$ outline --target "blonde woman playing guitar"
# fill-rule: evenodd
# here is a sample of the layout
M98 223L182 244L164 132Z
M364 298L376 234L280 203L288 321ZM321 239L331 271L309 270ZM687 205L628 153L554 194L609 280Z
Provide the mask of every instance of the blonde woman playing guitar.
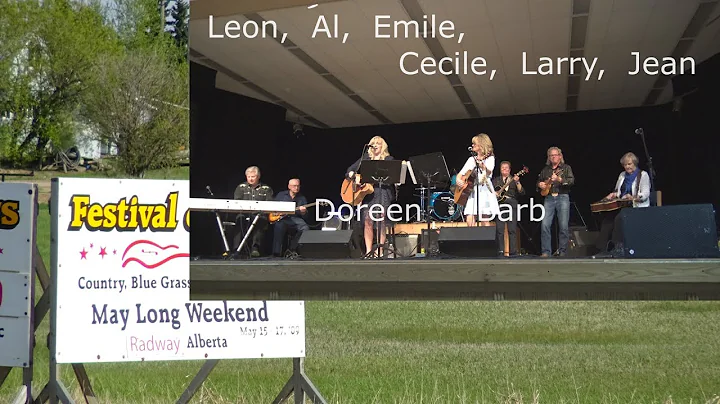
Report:
M476 155L469 157L460 171L456 181L458 191L466 188L466 184L472 183L472 190L465 203L464 213L466 216L466 224L471 227L476 225L476 218L479 206L480 222L480 226L491 226L493 218L499 214L499 205L491 181L493 171L495 167L495 158L493 154L493 145L489 136L483 133L473 137L472 142L471 150ZM479 178L475 178L476 162L479 166Z
M355 205L365 206L360 210L360 217L362 221L366 252L366 257L370 257L373 250L374 226L380 226L379 233L379 244L384 246L386 237L385 227L389 221L387 216L380 218L381 214L373 213L374 218L381 220L373 220L368 213L372 207L378 205L382 206L382 212L386 213L394 197L394 184L387 184L379 187L364 183L358 172L363 160L393 160L394 158L390 155L386 141L381 136L374 136L367 145L367 152L346 170L346 177L341 188L341 195L346 203L350 199L354 199ZM364 195L360 201L357 196L361 191ZM378 252L383 255L383 249ZM377 208L372 212L378 212Z

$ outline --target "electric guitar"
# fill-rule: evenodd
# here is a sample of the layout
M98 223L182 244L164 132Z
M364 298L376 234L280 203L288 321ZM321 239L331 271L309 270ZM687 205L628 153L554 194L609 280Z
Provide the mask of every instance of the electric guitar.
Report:
M469 170L465 173L458 176L458 178L465 182L462 186L456 186L454 194L454 204L463 206L466 204L469 197L471 195L477 179L475 173L475 168ZM488 153L481 157L478 157L481 172L479 183L483 183L486 179L486 175L484 163L482 161L489 157L492 153ZM492 189L490 189L491 193Z
M270 223L274 223L278 221L289 214L290 213L269 213L268 218L268 219ZM327 202L316 202L318 201L311 203L303 205L297 207L296 210L297 211L302 207L308 208L319 204L322 205L327 205Z
M552 175L549 177L544 181L547 186L546 187L546 188L541 190L540 192L543 197L547 196L552 188L552 182L551 184L550 180L552 177ZM559 168L553 171L553 175L558 175L563 170Z
M345 178L341 186L341 197L344 203L354 206L359 205L367 195L374 193L374 189L373 185L368 183L362 184L360 174L355 174L355 179Z
M505 185L501 187L497 187L495 191L497 192L500 191L500 194L497 196L498 202L503 203L506 199L506 194L510 186L510 184L514 182L514 180L510 179ZM523 169L514 175L521 176L528 173L529 169L525 166L523 166Z

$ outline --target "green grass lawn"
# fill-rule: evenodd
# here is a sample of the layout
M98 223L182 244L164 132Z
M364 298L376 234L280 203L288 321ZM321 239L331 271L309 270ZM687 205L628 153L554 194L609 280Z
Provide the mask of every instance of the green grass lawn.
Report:
M307 353L306 373L330 403L704 403L720 392L720 303L712 302L307 302L306 309ZM203 364L199 360L116 364L92 364L85 366L101 403L173 403ZM292 359L222 360L193 401L199 403L269 403L291 375ZM35 388L38 392L48 379L47 317L38 331L35 359ZM46 206L41 206L38 221L38 244L45 263L49 264L50 222ZM0 403L9 403L21 384L21 369L14 369L0 391ZM80 391L70 366L63 365L61 379L78 400Z

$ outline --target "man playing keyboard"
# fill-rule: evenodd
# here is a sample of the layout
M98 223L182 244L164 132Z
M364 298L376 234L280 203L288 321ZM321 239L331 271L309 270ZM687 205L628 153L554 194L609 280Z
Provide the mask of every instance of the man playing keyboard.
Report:
M260 170L257 166L251 166L246 169L245 173L246 177L246 181L238 185L234 192L234 199L239 200L268 201L273 201L273 191L271 187L260 182L261 175ZM266 215L261 214L254 228L251 237L251 257L259 257L262 249L262 242L268 226L268 221ZM243 238L245 233L249 228L254 218L255 214L245 213L241 213L236 216L236 233L234 239L233 249L236 250Z

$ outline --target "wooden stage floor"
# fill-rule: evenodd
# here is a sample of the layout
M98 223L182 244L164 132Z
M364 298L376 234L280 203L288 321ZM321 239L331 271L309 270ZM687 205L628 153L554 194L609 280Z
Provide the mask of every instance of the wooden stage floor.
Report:
M190 300L482 300L720 300L720 259L596 259L520 257L511 259L505 258L419 258L372 260L353 259L337 260L310 259L292 260L257 259L253 260L191 260L190 265Z

